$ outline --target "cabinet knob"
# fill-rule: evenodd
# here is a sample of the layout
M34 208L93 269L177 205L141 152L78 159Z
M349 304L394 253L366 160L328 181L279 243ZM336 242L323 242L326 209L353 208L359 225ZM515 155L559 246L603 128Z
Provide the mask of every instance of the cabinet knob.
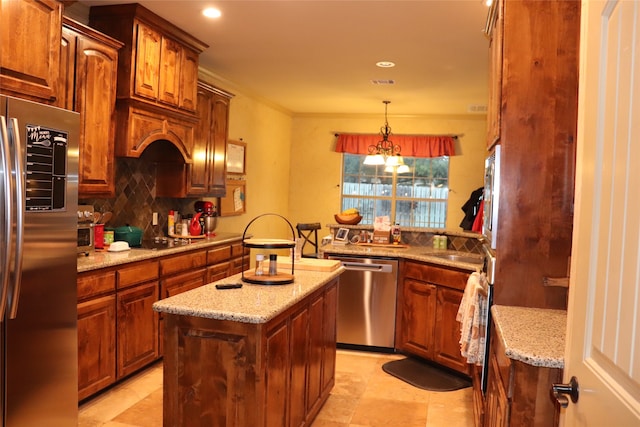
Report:
M579 387L577 379L574 375L570 380L569 384L552 384L551 390L555 399L560 405L563 408L567 408L569 404L569 400L567 396L568 395L573 403L577 403L579 396Z

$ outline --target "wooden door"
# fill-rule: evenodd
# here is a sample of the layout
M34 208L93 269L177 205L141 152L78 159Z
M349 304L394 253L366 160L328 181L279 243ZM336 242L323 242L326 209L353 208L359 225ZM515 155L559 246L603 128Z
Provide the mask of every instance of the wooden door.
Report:
M122 291L117 292L117 356L118 378L121 378L156 360L159 356L158 313L153 311L152 306L158 299L158 281L145 283Z
M435 337L434 353L433 360L436 362L465 374L469 374L469 365L466 360L461 354L460 349L460 325L456 319L457 313L464 293L461 291L444 287L439 287L437 291L437 295L436 318L434 331Z
M435 314L437 299L436 293L437 287L431 284L411 279L405 279L403 285L403 296L404 304L402 308L401 343L401 349L424 358L432 359L433 353L435 318Z
M212 131L210 160L211 164L209 174L209 194L223 197L226 193L226 148L228 136L228 126L230 98L217 93L213 97L213 104L212 108L213 114L213 127Z
M61 42L62 2L54 0L1 0L0 5L0 41L0 64L0 91L7 94L41 102L56 104L59 85Z
M290 365L289 336L289 329L288 322L285 320L272 328L267 334L265 342L266 344L265 359L265 402L264 406L265 414L265 427L277 426L286 427L288 402L289 396L287 392L289 384Z
M114 383L116 379L116 299L114 294L102 297L96 298L78 304L78 400L81 400Z
M182 62L182 48L179 43L169 38L163 36L161 39L161 53L159 65L159 89L158 93L160 101L173 106L178 107L180 100L180 82L181 74L180 69Z
M136 57L134 90L136 95L148 98L154 101L158 99L161 50L161 35L157 32L142 23L138 23L137 28L137 41L135 53Z
M640 51L640 1L590 1L582 3L582 24L578 135L576 203L568 314L567 347L565 356L564 383L576 375L579 385L579 400L566 409L564 426L594 425L625 426L640 426L640 272L637 265L640 254L640 204L637 197L640 183L640 130L635 100L640 100Z
M75 78L75 94L74 111L81 112L79 179L78 191L81 197L87 197L99 195L110 197L115 194L115 157L114 153L115 135L115 110L118 56L117 50L98 41L80 35L77 40Z
M210 146L212 128L211 127L213 113L212 106L212 93L203 87L199 87L197 95L197 112L199 120L199 124L195 129L193 151L193 163L189 165L189 170L187 186L187 192L191 195L206 195L209 189L210 157L212 157L212 149Z

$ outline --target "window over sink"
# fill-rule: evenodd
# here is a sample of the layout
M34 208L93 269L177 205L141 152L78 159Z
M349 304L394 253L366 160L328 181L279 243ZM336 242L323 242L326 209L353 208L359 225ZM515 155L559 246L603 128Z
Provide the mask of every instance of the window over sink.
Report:
M430 158L404 157L404 162L409 168L408 172L401 173L394 169L386 169L384 165L364 165L365 155L343 153L341 209L357 208L363 218L360 224L373 224L374 218L380 216L389 216L393 223L398 223L402 227L433 228L445 228L446 220L449 186L449 156Z

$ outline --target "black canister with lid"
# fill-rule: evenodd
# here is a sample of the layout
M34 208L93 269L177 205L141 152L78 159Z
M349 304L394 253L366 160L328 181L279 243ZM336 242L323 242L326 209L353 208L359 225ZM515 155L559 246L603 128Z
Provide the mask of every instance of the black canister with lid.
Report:
M277 275L277 254L270 254L269 257L269 275Z

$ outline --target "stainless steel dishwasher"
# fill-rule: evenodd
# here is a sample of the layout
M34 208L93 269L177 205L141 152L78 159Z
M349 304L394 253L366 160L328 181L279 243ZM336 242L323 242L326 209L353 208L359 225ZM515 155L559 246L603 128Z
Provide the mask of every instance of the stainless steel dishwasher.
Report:
M330 255L329 259L340 260L346 270L340 277L338 292L337 337L338 346L344 348L358 348L383 351L393 351L395 330L398 262L396 259L382 258L362 258L350 256Z

